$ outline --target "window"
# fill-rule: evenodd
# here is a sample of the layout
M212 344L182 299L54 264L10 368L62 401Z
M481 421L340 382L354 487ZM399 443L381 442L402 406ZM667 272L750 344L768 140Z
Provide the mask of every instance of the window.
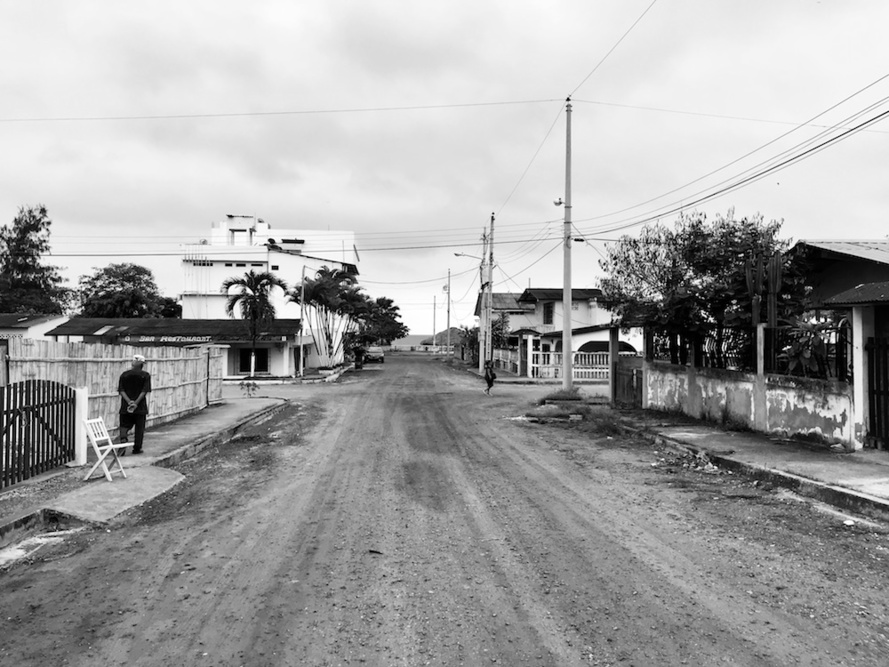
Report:
M251 266L254 267L261 267L264 265L261 263L251 263Z
M272 271L278 271L279 269L279 265L272 265L271 268Z
M244 263L236 263L235 266L238 267L244 267L247 265Z
M546 325L552 325L554 317L554 302L545 302L543 305L543 323Z
M230 262L226 262L225 265L227 267L232 267L233 265L234 264Z
M268 349L264 348L257 348L255 351L255 373L269 373L269 366ZM239 373L250 373L251 355L252 350L249 348L243 348L239 350Z

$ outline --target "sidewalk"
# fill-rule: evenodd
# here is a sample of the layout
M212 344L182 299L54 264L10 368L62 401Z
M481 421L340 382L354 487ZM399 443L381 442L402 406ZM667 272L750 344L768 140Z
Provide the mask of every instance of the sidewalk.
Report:
M184 476L169 468L206 448L230 440L241 427L275 412L287 403L282 398L235 398L207 408L198 413L146 431L144 454L137 456L128 453L122 460L127 477L115 474L111 483L97 470L88 482L83 479L96 459L90 448L88 466L63 469L16 485L0 493L0 548L18 539L25 533L60 523L104 523L121 513L164 493L182 480Z
M853 452L833 452L827 448L750 431L726 431L702 422L690 424L684 420L661 412L623 414L620 419L628 429L666 448L676 451L702 455L718 467L741 472L840 508L883 519L889 519L889 452L870 449Z

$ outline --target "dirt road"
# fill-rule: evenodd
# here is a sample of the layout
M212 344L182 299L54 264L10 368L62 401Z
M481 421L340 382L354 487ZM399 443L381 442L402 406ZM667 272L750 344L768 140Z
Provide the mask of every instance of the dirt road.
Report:
M887 665L887 595L889 541L885 527L858 523L854 528L779 491L731 476L705 472L647 444L609 435L607 415L597 424L546 426L516 420L545 389L499 385L486 397L480 380L430 360L392 356L383 365L345 376L338 384L262 390L289 394L294 406L228 444L180 467L188 480L168 494L121 517L109 530L91 530L39 551L33 560L0 575L2 606L0 663L11 665L703 665Z

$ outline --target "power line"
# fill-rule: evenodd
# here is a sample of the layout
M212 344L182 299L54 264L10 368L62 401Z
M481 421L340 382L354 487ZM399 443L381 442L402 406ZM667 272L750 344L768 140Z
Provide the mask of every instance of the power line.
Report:
M434 110L535 104L559 101L554 99L536 99L492 102L458 103L430 105L392 106L376 107L342 108L246 112L235 112L175 114L129 115L109 116L23 117L0 118L0 123L86 122L201 119L218 119L233 118L336 114Z
M561 106L559 111L527 165L514 186L506 198L497 211L498 217L506 205L510 200L524 179L553 130L561 115Z
M813 155L823 150L833 144L852 136L866 127L882 120L889 115L889 111L885 111L855 126L808 149L796 154L751 175L741 178L733 183L685 204L680 204L668 210L647 217L622 224L604 225L596 230L599 232L613 232L618 231L650 222L659 218L677 213L738 189Z
M638 105L634 105L572 98L573 103L587 104L656 112L728 120L781 125L792 125L798 128L804 125L819 128L830 128L834 126L805 123L801 125L795 121L787 121L739 116L702 112ZM872 129L868 132L889 134L889 131Z
M717 173L760 151L804 127L808 126L814 121L876 85L889 77L889 73L887 73L815 115L792 129L763 144L726 164L695 179L662 194L626 208L592 217L579 220L581 222L603 219L626 212L653 202L685 189L689 186ZM872 104L841 121L840 125L844 125L887 99L885 97L877 103ZM816 138L823 135L828 131L837 129L839 125L836 124L815 135ZM795 147L779 154L779 156L807 143L803 142ZM750 168L752 169L776 158L773 157ZM813 141L810 137L807 141Z
M574 95L599 68L611 54L629 34L656 3L658 0L653 0L650 4L625 32L586 76L575 88L568 97L573 97Z

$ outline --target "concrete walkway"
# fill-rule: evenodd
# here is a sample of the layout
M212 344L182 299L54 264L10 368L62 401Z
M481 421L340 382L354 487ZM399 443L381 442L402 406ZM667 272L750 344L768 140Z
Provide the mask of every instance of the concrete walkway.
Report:
M88 466L61 471L19 484L0 494L0 547L19 539L23 533L42 529L44 524L70 521L103 524L128 509L138 506L170 489L182 480L184 476L169 468L206 448L230 440L243 426L261 419L284 407L287 402L280 398L235 398L207 408L198 413L146 431L143 455L126 454L122 459L127 478L114 474L111 483L97 470L89 481L82 480L96 459L91 449ZM6 512L3 501L4 493L23 493L33 500L31 505L12 513Z
M705 424L684 424L670 423L670 417L652 413L644 418L628 418L624 420L628 427L664 446L705 456L714 464L728 469L739 470L844 509L889 519L889 452L870 449L851 453L831 451L827 448L752 432L725 431Z

